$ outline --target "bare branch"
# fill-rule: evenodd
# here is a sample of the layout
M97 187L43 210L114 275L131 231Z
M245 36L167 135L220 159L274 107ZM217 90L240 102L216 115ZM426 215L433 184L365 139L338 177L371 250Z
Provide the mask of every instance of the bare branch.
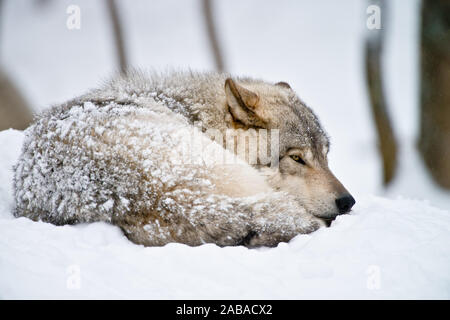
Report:
M383 166L383 184L387 185L391 182L395 175L397 166L397 143L388 112L388 109L383 88L382 63L382 57L384 30L371 30L366 43L365 52L365 62L367 86L372 114L377 133L378 145L382 160ZM380 0L378 4L382 9L384 18L383 21L386 21L386 9L384 5L384 1Z
M215 65L218 72L224 71L225 68L224 65L223 57L221 53L221 49L219 43L217 33L214 22L213 15L212 0L202 0L202 6L205 22L206 27L212 52L214 56Z
M115 43L117 53L117 57L120 70L123 73L125 73L128 65L126 55L124 42L123 31L121 26L116 0L107 0L107 6L109 13L113 29L113 32Z

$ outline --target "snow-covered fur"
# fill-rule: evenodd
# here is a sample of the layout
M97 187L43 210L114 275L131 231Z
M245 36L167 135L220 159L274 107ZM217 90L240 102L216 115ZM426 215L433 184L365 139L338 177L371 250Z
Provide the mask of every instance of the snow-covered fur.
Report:
M196 246L206 242L221 245L273 246L282 241L288 241L298 234L311 232L325 224L318 217L336 215L335 197L345 190L329 171L327 165L328 139L311 110L305 106L286 83L273 84L247 78L231 80L228 75L215 73L174 72L162 75L132 72L78 98L45 111L27 131L22 153L14 170L15 217L23 216L59 225L103 221L119 226L131 241L148 246L160 246L174 241ZM279 165L272 168L259 164L252 167L237 157L232 165L213 160L217 152L226 152L221 144L213 141L203 132L212 128L222 132L232 129L237 135L244 134L251 128L280 129ZM300 153L309 164L310 170L292 161L292 153ZM200 148L207 152L186 152L186 146L193 149L192 136L200 138Z

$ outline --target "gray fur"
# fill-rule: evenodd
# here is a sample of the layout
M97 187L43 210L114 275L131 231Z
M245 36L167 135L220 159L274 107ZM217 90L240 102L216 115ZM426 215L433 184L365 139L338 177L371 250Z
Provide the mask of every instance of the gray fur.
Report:
M298 234L312 232L325 224L318 217L335 215L334 197L344 189L329 171L326 159L329 142L314 113L300 101L289 85L276 85L248 78L239 78L234 81L259 96L257 109L245 111L248 116L256 117L267 129L276 128L280 130L280 168L254 168L242 162L233 167L210 164L180 164L180 147L188 138L188 133L203 134L192 124L197 123L202 129L235 130L239 134L252 127L245 119L236 119L230 110L230 96L224 91L224 82L230 75L215 73L175 72L160 75L132 72L128 76L116 78L102 87L73 100L45 111L26 132L26 137L21 155L15 169L14 184L15 206L14 214L59 225L103 221L119 226L132 242L149 246L156 246L174 242L196 245L211 243L222 245L273 246L282 241L288 241ZM302 150L314 169L313 175L292 162L289 157L291 150ZM202 140L213 149L222 148L203 135Z

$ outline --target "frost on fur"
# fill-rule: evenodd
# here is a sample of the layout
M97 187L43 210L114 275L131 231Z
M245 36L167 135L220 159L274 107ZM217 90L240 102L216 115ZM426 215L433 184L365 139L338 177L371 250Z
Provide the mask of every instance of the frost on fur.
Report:
M273 246L282 241L288 241L298 234L312 232L322 225L321 221L306 211L298 197L282 191L274 191L259 171L240 160L232 167L208 160L209 153L192 156L202 158L188 163L179 158L186 153L183 147L190 144L192 135L196 134L201 137L202 145L208 145L208 150L219 151L222 147L205 136L192 124L199 121L203 127L225 129L226 109L217 109L213 115L210 103L223 103L223 84L227 75L213 74L176 73L169 76L146 76L137 73L116 80L79 98L44 112L27 131L22 153L15 167L14 187L15 191L15 216L23 216L59 225L103 221L119 226L131 241L148 246L162 245L173 242L195 245L214 243L221 245ZM242 190L242 194L233 194L232 190ZM243 179L237 184L236 175Z

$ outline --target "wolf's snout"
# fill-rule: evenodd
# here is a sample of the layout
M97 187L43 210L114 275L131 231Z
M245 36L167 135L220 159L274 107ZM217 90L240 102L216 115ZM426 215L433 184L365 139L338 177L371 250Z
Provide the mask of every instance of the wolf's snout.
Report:
M344 214L350 211L356 201L355 200L350 194L346 194L336 199L335 201L339 211L339 214Z

